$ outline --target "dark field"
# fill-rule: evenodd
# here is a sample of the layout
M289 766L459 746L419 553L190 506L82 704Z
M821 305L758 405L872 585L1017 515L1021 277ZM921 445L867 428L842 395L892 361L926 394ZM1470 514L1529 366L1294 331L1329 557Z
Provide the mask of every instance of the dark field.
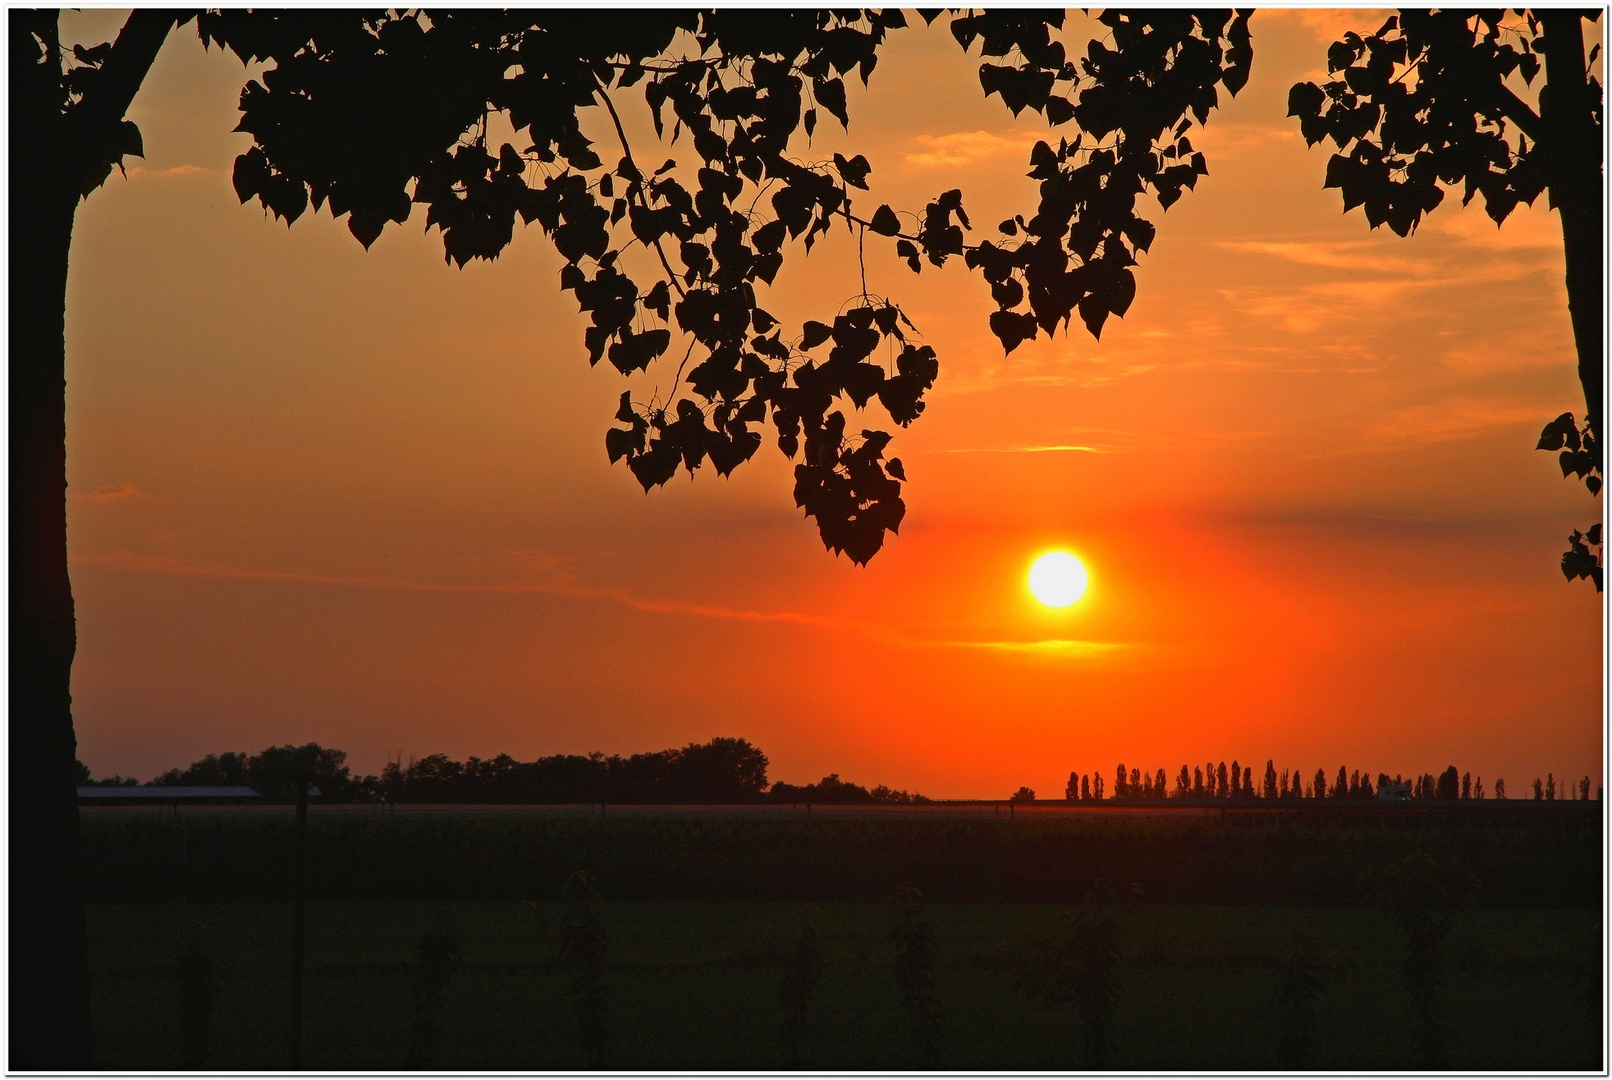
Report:
M1502 824L1435 819L1322 822L1085 816L1076 820L676 821L357 815L315 810L310 826L305 1067L397 1070L405 1063L420 935L450 931L463 946L465 964L444 993L429 1067L455 1069L580 1069L566 974L557 966L560 883L579 867L597 874L609 951L605 978L611 1030L607 1066L628 1069L775 1069L784 1064L777 1040L782 957L807 917L820 930L829 962L811 1004L806 1064L825 1069L912 1069L916 1056L896 987L890 894L903 881L923 888L936 943L936 989L945 1017L941 1065L961 1069L1072 1069L1084 1062L1074 1006L1048 1006L1022 989L1023 975L1059 932L1060 918L1102 879L1119 886L1121 999L1114 1019L1117 1069L1274 1069L1279 1014L1271 999L1298 932L1351 969L1317 999L1316 1064L1327 1069L1413 1068L1403 940L1388 917L1367 905L1362 876L1413 851L1478 880L1475 902L1456 913L1444 947L1446 980L1441 999L1454 1069L1600 1069L1600 816ZM220 972L213 1008L213 1067L275 1069L288 1063L291 813L93 812L84 815L98 1065L118 1069L173 1069L182 1064L178 993L169 970L193 941L207 946Z
M651 819L610 807L607 817L548 817L520 808L457 807L434 812L323 806L309 810L309 899L434 900L552 900L571 871L589 869L609 900L884 901L900 883L915 885L932 901L1079 902L1100 878L1116 885L1136 884L1145 903L1327 906L1360 902L1362 876L1415 851L1477 879L1479 903L1488 907L1599 907L1601 882L1600 804L1511 804L1516 810L1447 814L1434 810L1229 815L1119 808L1062 815L1037 810L996 818L875 815L815 820L712 815L744 808L652 808L691 816ZM82 814L87 888L92 900L290 900L293 811L281 808L91 809Z

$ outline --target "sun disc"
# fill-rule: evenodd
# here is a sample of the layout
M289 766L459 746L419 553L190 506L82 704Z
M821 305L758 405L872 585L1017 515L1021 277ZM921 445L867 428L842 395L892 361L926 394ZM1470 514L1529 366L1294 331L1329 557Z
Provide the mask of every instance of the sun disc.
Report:
M1088 585L1088 571L1077 557L1065 552L1052 552L1039 557L1030 569L1028 583L1031 593L1039 602L1049 607L1060 608L1072 605L1082 597Z

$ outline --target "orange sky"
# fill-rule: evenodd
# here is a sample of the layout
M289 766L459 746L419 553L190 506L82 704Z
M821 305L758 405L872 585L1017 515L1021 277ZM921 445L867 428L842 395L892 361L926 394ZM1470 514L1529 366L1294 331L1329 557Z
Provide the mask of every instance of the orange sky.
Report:
M903 532L865 570L828 554L792 505L790 467L771 443L726 482L707 469L645 497L625 467L608 466L602 437L625 381L606 365L589 369L573 302L556 288L560 261L537 229L521 232L501 260L452 270L418 220L388 231L368 254L327 216L276 225L230 190L241 65L182 32L170 39L132 109L150 156L88 200L79 213L68 302L70 544L81 640L73 687L82 758L96 771L145 777L211 752L308 739L343 748L364 772L395 756L644 751L725 734L746 736L770 754L774 779L813 781L827 772L952 797L1003 797L1022 784L1059 797L1068 771L1224 761L1412 773L1455 764L1491 780L1602 773L1601 605L1588 582L1565 583L1556 565L1568 530L1598 521L1596 504L1533 445L1545 420L1582 406L1566 309L1559 223L1541 202L1501 228L1450 198L1411 240L1373 232L1321 185L1328 149L1306 150L1284 108L1287 86L1320 75L1327 43L1369 14L1276 11L1255 16L1253 80L1195 139L1212 172L1157 223L1133 308L1095 343L1082 330L1003 353L987 329L988 289L958 264L917 276L870 244L869 289L899 301L942 359L927 413L892 444L910 479ZM985 99L943 23L895 34L867 91L851 90L851 134L818 131L813 157L852 147L873 162L871 201L911 208L954 186L978 228L1034 205L1026 153L1045 125ZM830 315L857 292L853 244L837 232L806 257L795 249L764 306L790 323ZM1060 613L1039 608L1023 590L1029 560L1051 546L1077 552L1093 574L1086 600ZM116 12L63 16L87 39L121 22ZM629 131L654 157L644 116Z

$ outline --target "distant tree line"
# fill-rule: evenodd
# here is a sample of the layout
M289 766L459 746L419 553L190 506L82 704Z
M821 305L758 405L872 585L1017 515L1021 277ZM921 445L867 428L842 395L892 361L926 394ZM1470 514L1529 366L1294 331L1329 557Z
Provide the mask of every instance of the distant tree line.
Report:
M300 778L319 788L320 799L329 802L449 803L527 804L532 803L740 803L772 800L795 803L876 803L905 804L929 802L923 795L878 785L871 789L831 774L813 784L768 783L768 756L744 739L720 737L674 749L630 755L554 755L523 763L504 753L488 760L473 756L462 762L439 753L407 762L388 762L378 775L353 776L342 750L310 744L270 747L257 754L227 752L208 755L185 768L169 770L148 782L147 786L245 786L272 800L293 799ZM121 776L92 781L89 769L79 762L80 785L135 786L139 781Z
M1306 777L1299 769L1277 770L1273 760L1268 760L1257 786L1251 768L1234 761L1181 766L1171 786L1162 767L1153 772L1116 765L1111 798L1127 800L1288 800L1311 799L1364 800L1380 798L1450 801L1487 799L1483 779L1449 765L1441 774L1425 773L1409 777L1378 772L1374 782L1369 773L1340 766L1331 781L1323 768ZM1590 799L1590 780L1586 775L1575 783L1563 780L1560 789L1552 773L1532 783L1532 797L1537 800ZM1065 790L1066 801L1097 802L1106 798L1103 774L1071 772ZM1494 786L1494 799L1507 799L1504 779L1497 779ZM1033 802L1034 792L1021 787L1012 800ZM1596 788L1596 800L1601 798L1601 788Z
M314 744L269 747L257 754L225 752L161 774L146 786L245 786L272 800L293 799L299 776L316 786L323 801L344 802L527 804L538 803L737 803L771 801L799 804L921 804L933 801L923 795L879 785L870 789L832 774L812 784L768 783L768 756L744 739L720 737L683 747L633 755L554 755L523 763L506 754L458 761L440 753L402 763L389 761L378 775L353 776L343 751ZM1436 801L1488 799L1483 779L1449 766L1441 774L1375 774L1340 766L1331 779L1323 768L1307 776L1300 769L1278 769L1270 759L1257 782L1251 767L1235 761L1181 766L1171 784L1163 767L1150 772L1117 764L1110 789L1102 773L1070 773L1063 798L1077 802L1192 800L1369 800L1381 797ZM1550 773L1532 781L1530 796L1536 800L1589 800L1590 777L1559 781ZM83 762L77 763L80 786L136 786L137 779L115 776L94 780ZM1010 797L1013 802L1035 802L1036 791L1022 786ZM1496 779L1492 798L1507 799L1504 779Z

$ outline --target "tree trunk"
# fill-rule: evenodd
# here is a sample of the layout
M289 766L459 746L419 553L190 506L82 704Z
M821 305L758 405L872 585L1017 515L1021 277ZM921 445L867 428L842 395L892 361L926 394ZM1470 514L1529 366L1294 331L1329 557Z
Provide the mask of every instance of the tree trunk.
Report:
M20 136L14 93L10 185L10 691L10 1069L81 1069L89 1066L88 979L83 900L80 886L75 736L71 717L70 672L76 646L74 607L67 567L64 318L69 248L78 195L52 167L52 158Z
M83 1070L91 1065L87 944L81 882L75 739L69 682L76 646L75 614L67 564L65 378L65 304L70 246L76 207L97 164L107 161L126 110L175 22L175 13L146 9L132 14L103 65L95 89L71 106L64 87L57 12L14 8L8 14L10 277L10 714L9 738L10 1070Z
M1586 59L1580 10L1544 10L1538 14L1546 36L1546 86L1541 95L1541 119L1549 139L1550 200L1561 214L1566 262L1566 285L1578 359L1579 375L1586 399L1587 415L1599 447L1604 440L1602 408L1603 378L1602 352L1604 308L1602 250L1602 159L1600 131L1592 113L1596 104L1586 77Z

